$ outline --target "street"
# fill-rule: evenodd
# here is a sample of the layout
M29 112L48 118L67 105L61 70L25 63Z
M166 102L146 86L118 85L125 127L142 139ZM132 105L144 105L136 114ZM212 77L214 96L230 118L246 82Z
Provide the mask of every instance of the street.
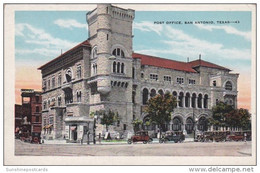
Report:
M157 143L147 144L138 143L129 145L124 143L112 144L98 144L94 145L80 144L32 144L23 142L19 140L15 140L15 155L20 156L251 156L251 142L225 142L205 143L197 142L175 143L171 143L161 144Z

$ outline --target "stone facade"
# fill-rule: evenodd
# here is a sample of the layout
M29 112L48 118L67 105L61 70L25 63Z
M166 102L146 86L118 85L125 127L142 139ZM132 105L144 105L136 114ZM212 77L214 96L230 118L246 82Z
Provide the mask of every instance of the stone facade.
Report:
M120 121L115 128L121 135L133 130L132 121L139 118L145 122L149 117L143 110L146 104L148 99L156 94L162 94L169 92L175 96L178 101L178 105L173 114L171 124L165 125L165 129L179 131L187 130L189 134L194 127L194 122L198 123L199 130L206 130L203 126L204 121L211 115L211 108L219 101L224 101L237 107L237 82L238 74L231 74L229 69L204 61L200 59L192 62L173 62L182 65L184 69L178 69L174 66L166 67L159 63L153 64L146 63L147 59L151 61L155 58L161 62L167 60L154 57L133 53L132 44L132 26L135 15L134 10L128 9L123 9L110 5L105 5L99 4L97 8L87 14L87 18L89 33L89 39L80 44L39 68L42 72L43 88L42 101L43 99L43 109L42 113L43 121L43 126L48 127L42 134L44 139L64 139L77 142L83 138L85 132L90 132L93 125L93 119L89 118L90 113L101 109L110 110L119 113ZM156 127L152 125L149 127L143 126L149 130L156 131Z

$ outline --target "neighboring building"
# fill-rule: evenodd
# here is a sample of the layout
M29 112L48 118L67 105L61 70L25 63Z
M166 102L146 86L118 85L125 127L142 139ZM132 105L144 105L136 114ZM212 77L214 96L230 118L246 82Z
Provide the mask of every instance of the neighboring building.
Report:
M15 133L18 133L19 131L20 126L21 128L22 120L22 105L15 104L15 127L14 125L15 129Z
M200 57L197 61L185 62L175 61L151 56L134 53L132 49L132 26L135 15L134 10L128 9L124 9L110 5L103 5L99 4L97 8L87 14L87 18L89 34L89 39L83 42L51 61L38 68L42 71L43 91L42 95L43 103L42 114L44 127L48 125L52 126L51 130L43 137L47 139L61 139L65 138L69 141L79 142L86 131L89 131L93 126L93 119L89 118L90 113L101 109L110 110L119 113L120 120L114 128L122 134L133 131L132 122L135 119L140 119L146 122L150 117L143 111L148 99L158 94L171 93L178 99L178 106L174 111L172 122L164 127L165 130L169 129L179 131L186 129L187 133L191 133L194 126L195 118L198 122L198 129L203 131L207 129L206 120L211 114L211 108L219 101L224 101L237 107L237 82L238 74L231 74L229 69L204 61ZM148 127L144 127L150 130L157 130L153 124Z
M42 130L41 123L42 123L41 114L42 105L41 98L41 92L37 91L35 91L32 89L21 89L22 105L15 105L15 116L18 121L19 118L19 122L15 125L15 127L19 127L20 131L22 131L22 133L26 133L27 136L33 136L31 137L38 136L41 132L41 128Z

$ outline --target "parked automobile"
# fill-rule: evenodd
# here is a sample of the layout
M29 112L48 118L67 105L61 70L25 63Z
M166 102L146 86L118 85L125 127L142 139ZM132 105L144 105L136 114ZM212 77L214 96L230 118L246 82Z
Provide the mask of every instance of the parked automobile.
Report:
M200 142L214 142L212 141L219 142L226 141L226 137L229 132L222 132L216 131L212 131L210 132L205 132L202 134L198 134L197 137L197 141Z
M245 137L243 132L235 132L231 133L231 134L227 136L227 141L242 141L246 138Z
M181 132L167 131L163 136L160 140L159 138L159 143L164 143L170 141L172 141L176 143L179 142L183 142L185 139L185 135Z
M139 131L135 133L136 134L130 137L132 138L128 139L128 144L134 143L137 142L143 142L145 144L149 142L149 143L153 141L152 138L150 138L147 131Z

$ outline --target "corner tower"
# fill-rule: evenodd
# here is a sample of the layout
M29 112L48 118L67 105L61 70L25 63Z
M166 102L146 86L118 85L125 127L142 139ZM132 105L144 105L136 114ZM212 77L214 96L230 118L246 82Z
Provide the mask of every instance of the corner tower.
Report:
M90 64L91 68L91 75L89 82L91 90L90 103L90 111L94 111L100 109L110 109L114 111L120 112L120 116L125 130L125 126L131 122L130 117L132 117L132 83L132 42L133 35L132 32L132 25L135 13L134 10L128 9L124 9L107 4L98 4L97 8L87 14L87 18L89 33L89 41L92 47Z

